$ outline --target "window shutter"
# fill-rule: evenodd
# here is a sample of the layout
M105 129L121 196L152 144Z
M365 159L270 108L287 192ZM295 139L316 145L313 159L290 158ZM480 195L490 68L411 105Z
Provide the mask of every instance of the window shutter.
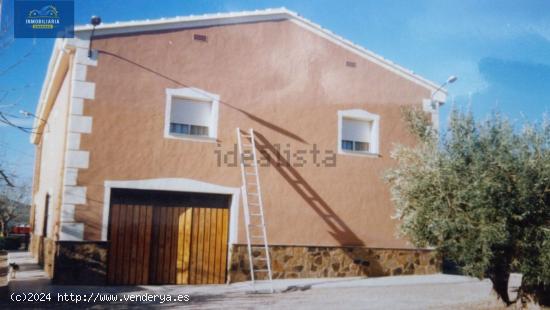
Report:
M371 135L372 121L365 121L345 118L342 121L342 140L346 140L364 142L371 143Z
M174 98L172 102L171 113L171 123L176 123L194 125L208 127L210 126L212 107L210 102L195 101L184 99Z

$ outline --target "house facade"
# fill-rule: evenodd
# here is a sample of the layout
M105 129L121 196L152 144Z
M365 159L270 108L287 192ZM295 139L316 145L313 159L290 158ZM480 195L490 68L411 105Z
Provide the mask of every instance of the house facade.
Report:
M439 103L445 102L445 91L436 92L438 86L358 46L285 9L103 24L97 27L91 39L92 26L77 27L75 38L56 40L37 110L36 132L31 139L37 149L31 222L33 228L32 251L57 283L103 284L198 284L243 281L250 277L242 204L241 180L236 130L254 128L259 158L259 171L274 278L302 277L371 276L438 272L438 260L430 250L414 248L406 239L398 236L388 185L383 181L384 172L394 164L389 154L394 144L415 144L401 115L402 107L421 106L436 122Z

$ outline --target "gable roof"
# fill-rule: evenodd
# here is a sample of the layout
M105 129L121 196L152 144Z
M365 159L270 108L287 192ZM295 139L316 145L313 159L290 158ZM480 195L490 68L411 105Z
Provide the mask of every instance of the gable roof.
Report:
M434 99L442 103L446 100L447 91L435 83L416 74L412 71L398 65L376 54L369 50L333 33L292 11L282 8L251 11L183 16L150 20L142 20L122 22L104 23L96 27L94 36L109 36L156 31L227 25L268 21L277 21L288 20L303 28L316 34L347 50L429 90L434 95ZM37 107L34 128L37 128L36 132L32 133L30 139L32 143L37 144L45 123L49 109L53 103L52 99L60 85L63 73L69 66L66 51L77 46L83 48L88 48L88 42L93 28L90 24L75 26L75 39L56 39Z
M285 8L271 9L226 13L222 13L199 15L181 16L170 18L163 18L151 20L140 20L123 22L105 23L97 26L94 34L95 36L125 34L153 31L182 29L189 28L215 26L255 22L270 21L289 20L302 27L352 52L377 64L399 75L428 89L433 93L439 86L439 85L416 74L412 71L398 65L376 54L369 50L333 33L317 24L302 17L298 14ZM75 27L75 33L77 37L89 37L93 26L88 24ZM447 93L444 89L437 92L442 94L443 99Z

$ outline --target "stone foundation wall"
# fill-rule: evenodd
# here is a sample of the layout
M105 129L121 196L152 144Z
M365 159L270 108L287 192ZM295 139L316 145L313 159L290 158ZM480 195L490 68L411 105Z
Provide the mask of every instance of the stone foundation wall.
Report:
M81 241L77 242L73 241L58 241L56 245L55 274L53 278L53 283L58 284L98 285L106 285L107 272L108 242Z
M10 271L8 260L8 251L4 250L0 250L0 290L4 287L8 285L9 275L9 269Z
M56 252L55 241L52 239L48 238L44 238L43 241L43 247L44 251L43 256L44 260L43 265L45 271L49 278L53 278L54 272L54 268L55 256Z
M362 276L372 277L411 274L429 274L441 272L441 263L434 252L429 250L385 249L379 249L360 247L317 247L295 246L270 246L270 251L274 279L297 278L345 277ZM102 285L106 285L107 270L108 242L79 241L61 241L55 242L49 238L41 242L40 237L33 241L32 251L39 250L40 243L44 243L44 268L55 284ZM238 282L250 280L250 270L248 256L248 250L246 245L233 245L230 250L230 263L228 277L228 282ZM257 264L256 269L264 269L265 265ZM254 251L253 256L261 255L259 251Z
M83 241L55 241L51 239L33 235L29 247L33 256L38 259L39 264L43 267L48 277L52 278L54 284L101 285L106 284L108 242Z
M379 249L360 247L316 247L294 246L271 246L269 250L271 254L273 279L293 278L351 277L356 276L366 276L371 277L410 274L430 274L440 272L442 264L433 251L427 250L387 249ZM250 270L248 256L248 250L246 245L232 245L230 259L229 282L237 282L250 280ZM263 263L255 265L255 268L264 269ZM259 251L253 251L253 256L261 255Z
M40 247L41 240L41 236L36 236L38 235L31 234L30 242L29 246L29 250L31 253L33 257L38 258L38 255Z

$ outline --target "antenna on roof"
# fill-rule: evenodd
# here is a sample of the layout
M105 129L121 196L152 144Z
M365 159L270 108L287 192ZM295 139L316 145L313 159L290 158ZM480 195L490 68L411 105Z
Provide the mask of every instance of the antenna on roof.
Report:
M90 37L89 44L88 57L91 58L92 56L92 48L91 50L92 42L93 38L96 26L97 26L101 24L101 18L98 16L94 16L96 15L92 16L90 21L93 27L92 30Z

